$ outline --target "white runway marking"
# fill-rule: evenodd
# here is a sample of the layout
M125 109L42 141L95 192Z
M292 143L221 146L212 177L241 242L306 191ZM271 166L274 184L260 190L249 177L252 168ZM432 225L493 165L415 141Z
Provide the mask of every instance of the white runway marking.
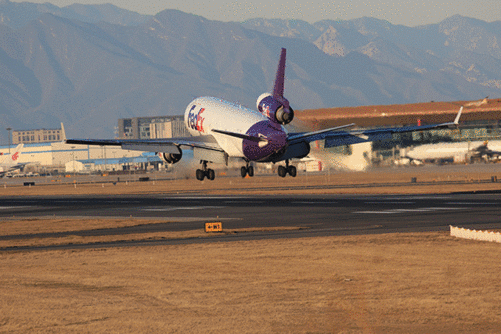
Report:
M498 203L488 203L470 202L448 202L444 204L457 205L498 205Z
M256 204L260 204L265 202L261 201L250 201L252 200L244 201L231 200L229 201L224 201L224 203L245 203L250 204L248 203Z
M224 206L197 206L193 207L173 207L153 208L142 208L141 210L145 211L156 212L166 212L180 210L196 210L211 209L215 209L224 208Z
M407 196L400 196L382 197L384 198L378 197L373 197L374 200L383 200L381 201L390 200L409 200L428 199L449 199L452 197L450 196L445 196L441 195L439 196L427 195L429 196L421 195L409 195Z
M99 201L99 203L113 204L117 203L122 204L134 204L141 203L141 201L137 201L119 200L102 200L104 201ZM87 200L54 200L50 202L53 203L88 203L91 201Z
M417 212L429 212L438 211L459 210L463 210L468 208L457 207L459 208L455 208L449 207L451 208L443 207L430 207L428 208L404 209L394 209L390 210L374 211L375 210L369 211L360 211L354 212L352 213L361 214L396 214L400 213Z
M294 201L296 202L291 202L291 204L323 204L321 205L328 204L337 204L337 202L333 202L317 201Z
M30 208L30 206L0 206L0 210L18 209L23 209Z
M360 214L395 214L399 212L393 211L358 211L360 212L355 212L353 213Z
M398 202L392 201L394 202L376 201L378 202L365 202L365 204L415 204L415 202Z
M249 197L235 196L173 196L171 197L164 197L161 199L170 200L177 200L181 199L190 200L198 200L211 199L228 200L232 200L244 198L248 198Z

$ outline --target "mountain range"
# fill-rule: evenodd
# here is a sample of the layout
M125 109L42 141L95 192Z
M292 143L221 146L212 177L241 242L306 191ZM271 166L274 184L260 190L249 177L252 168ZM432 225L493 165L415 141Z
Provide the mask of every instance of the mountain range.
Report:
M437 101L478 100L488 95L492 98L499 97L501 90L501 22L490 23L460 16L453 16L437 24L410 28L371 18L364 18L347 21L321 21L313 24L295 20L254 19L243 22L219 22L174 10L165 10L154 16L141 15L109 5L73 5L62 8L48 4L14 3L7 0L0 1L0 127L17 129L56 128L63 122L69 137L109 138L114 136L118 118L183 114L186 106L194 97L206 95L221 97L255 109L256 97L272 88L280 47L288 48L286 94L295 110L331 107L396 104ZM0 143L7 143L7 131L0 129Z

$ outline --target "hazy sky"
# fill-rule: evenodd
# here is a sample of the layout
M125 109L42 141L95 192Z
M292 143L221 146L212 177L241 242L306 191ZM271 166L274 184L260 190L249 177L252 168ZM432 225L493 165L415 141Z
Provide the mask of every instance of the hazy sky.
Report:
M111 3L119 7L144 14L155 14L165 9L178 9L184 12L196 14L212 20L227 21L242 21L246 19L260 17L267 18L300 19L312 23L324 19L351 19L366 16L387 20L391 23L412 26L439 22L447 17L457 14L490 22L501 19L501 0L457 0L453 1L437 0L353 0L335 1L319 0L315 1L301 0L278 0L274 1L264 0L235 1L229 0L207 0L203 1L187 0L182 1L176 0L81 0L77 1L69 0L32 0L26 2L39 3L49 2L62 8L73 3L94 4ZM20 0L10 0L14 2L23 2Z

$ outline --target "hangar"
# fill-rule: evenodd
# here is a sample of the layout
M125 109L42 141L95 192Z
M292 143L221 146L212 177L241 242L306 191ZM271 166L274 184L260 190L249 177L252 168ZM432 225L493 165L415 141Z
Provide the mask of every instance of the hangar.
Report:
M434 102L399 105L387 105L334 108L296 111L297 118L309 127L314 130L339 126L346 124L355 123L357 127L362 128L389 127L446 122L453 119L462 105L464 107L459 129L444 129L400 134L394 136L392 140L372 142L370 150L373 159L391 160L395 158L408 148L419 145L443 142L459 142L492 140L501 138L501 99L486 99L474 101ZM332 150L337 153L348 155L352 153L352 147L339 147Z

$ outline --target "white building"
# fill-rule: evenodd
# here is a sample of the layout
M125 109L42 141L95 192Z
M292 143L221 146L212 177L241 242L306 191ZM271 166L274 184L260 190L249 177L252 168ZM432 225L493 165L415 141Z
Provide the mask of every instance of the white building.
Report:
M30 166L35 166L44 167L48 169L59 169L63 170L68 162L72 161L96 159L103 159L106 165L107 160L116 160L124 157L129 158L140 156L142 152L136 151L124 150L119 147L109 146L71 145L61 142L54 142L52 143L47 143L25 144L19 158L18 162L22 163L31 162ZM0 153L5 154L9 154L9 146L0 146ZM10 150L12 153L15 147L11 144Z

